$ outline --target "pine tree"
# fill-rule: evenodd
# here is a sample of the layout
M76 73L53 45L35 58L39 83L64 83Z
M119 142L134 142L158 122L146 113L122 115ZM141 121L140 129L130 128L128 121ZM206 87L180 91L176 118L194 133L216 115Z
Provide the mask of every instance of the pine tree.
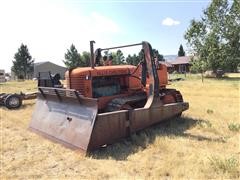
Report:
M21 44L20 48L19 48L17 53L15 53L13 63L12 70L18 78L22 78L27 79L28 75L33 73L34 60L33 60L31 55L30 54L28 50L27 45Z
M83 61L81 57L80 52L79 54L75 46L72 44L70 47L70 49L67 49L67 53L65 53L65 60L63 60L63 61L67 68L73 68L86 66L86 65Z
M185 52L183 48L182 43L179 48L178 55L179 57L184 56L185 56Z

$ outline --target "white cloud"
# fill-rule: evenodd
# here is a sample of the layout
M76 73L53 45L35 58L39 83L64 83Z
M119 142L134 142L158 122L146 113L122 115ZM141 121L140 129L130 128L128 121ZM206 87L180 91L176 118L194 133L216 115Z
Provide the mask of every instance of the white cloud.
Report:
M179 25L180 23L180 21L175 20L169 17L165 18L162 22L162 25L169 26Z
M80 52L89 50L89 40L94 40L98 43L95 45L102 45L107 46L109 42L111 42L112 37L122 32L118 24L112 19L97 12L90 12L90 14L83 14L80 6L76 11L65 4L62 4L57 1L49 1L45 0L39 1L24 0L20 1L15 1L9 0L9 1L0 1L0 20L1 24L0 33L0 49L3 49L0 55L0 69L4 69L8 72L12 64L13 57L22 43L27 45L32 56L37 61L51 61L59 65L63 65L62 61L67 48L73 43Z

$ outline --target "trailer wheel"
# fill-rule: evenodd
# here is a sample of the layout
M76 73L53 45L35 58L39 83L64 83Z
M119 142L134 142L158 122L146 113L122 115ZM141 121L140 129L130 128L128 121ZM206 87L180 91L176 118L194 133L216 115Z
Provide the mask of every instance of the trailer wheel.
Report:
M9 109L15 109L19 108L22 104L22 99L19 95L15 94L10 94L12 95L8 95L5 100L4 102L5 106Z

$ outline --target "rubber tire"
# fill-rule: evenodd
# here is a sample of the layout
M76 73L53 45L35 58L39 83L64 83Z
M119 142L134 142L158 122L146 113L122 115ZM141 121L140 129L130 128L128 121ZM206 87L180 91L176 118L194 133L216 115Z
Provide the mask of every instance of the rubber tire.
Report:
M22 99L19 95L15 94L10 94L12 95L8 95L5 100L4 102L5 106L9 109L15 109L19 108L22 104ZM18 100L18 104L13 106L13 105L10 104L10 103L12 99L12 98L16 98Z

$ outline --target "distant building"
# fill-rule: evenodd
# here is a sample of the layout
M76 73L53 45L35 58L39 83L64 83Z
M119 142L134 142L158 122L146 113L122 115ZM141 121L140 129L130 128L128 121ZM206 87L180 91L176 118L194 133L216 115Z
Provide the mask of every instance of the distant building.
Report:
M5 70L2 70L1 68L0 73L0 83L5 82L6 82L5 75Z
M183 57L178 57L173 61L170 63L173 65L174 69L174 71L177 71L179 73L184 73L189 72L190 67L190 63L191 57L187 56L181 56Z
M67 68L63 67L48 61L44 61L46 62L42 62L34 63L34 72L33 77L36 78L38 77L40 71L41 72L49 72L49 71L53 74L59 73L61 77L61 79L64 79L65 73L67 70Z

